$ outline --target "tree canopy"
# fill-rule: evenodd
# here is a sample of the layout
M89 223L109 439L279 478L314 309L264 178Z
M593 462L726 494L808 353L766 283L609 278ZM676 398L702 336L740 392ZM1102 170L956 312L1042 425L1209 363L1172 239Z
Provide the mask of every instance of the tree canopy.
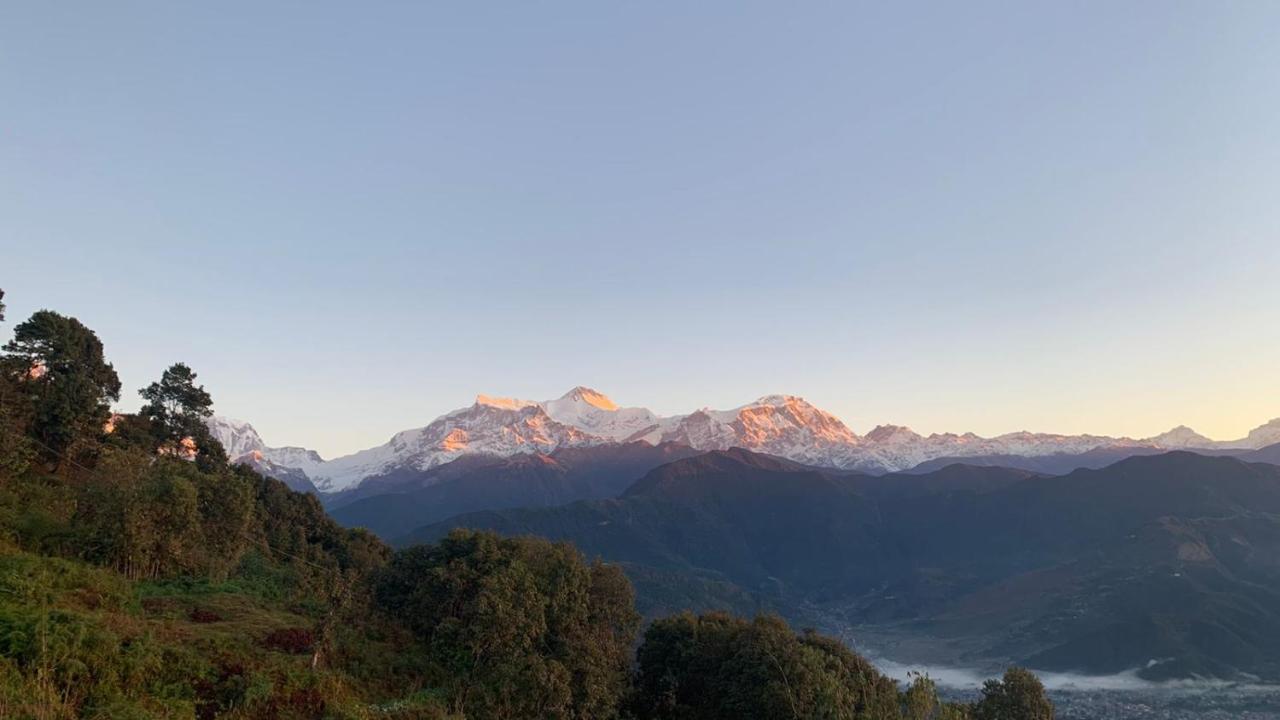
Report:
M457 530L436 545L412 547L397 554L380 577L376 595L380 608L407 621L424 645L431 670L438 674L451 712L476 718L606 719L615 716L627 685L631 648L638 622L630 584L616 567L585 562L571 545L532 538L503 539L491 534Z
M981 698L974 707L973 720L1051 720L1054 716L1054 707L1047 697L1042 683L1034 674L1023 668L1014 667L1007 670L1002 679L987 680L984 685Z
M77 438L99 437L109 416L109 402L119 400L121 383L112 365L106 361L101 343L95 333L76 320L48 310L40 310L15 328L13 339L5 345L3 364L6 374L18 377L20 393L28 405L31 418L30 431L45 456L51 459L66 451Z
M837 641L809 632L797 635L779 617L763 616L750 620L715 613L701 616L686 614L657 620L647 630L637 656L638 674L634 704L638 718L657 720L692 720L809 718L886 720L900 718L899 699L895 683Z
M212 398L202 385L196 385L197 374L185 363L176 363L165 370L160 380L138 391L146 403L138 413L149 423L157 449L171 454L182 455L190 453L207 462L212 458L218 461L225 461L225 451L208 430L205 420L212 415Z

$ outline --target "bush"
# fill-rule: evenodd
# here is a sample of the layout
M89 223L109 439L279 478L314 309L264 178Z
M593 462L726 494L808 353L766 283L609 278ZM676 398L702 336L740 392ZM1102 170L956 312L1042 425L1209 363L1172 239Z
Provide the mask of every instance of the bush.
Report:
M315 639L313 634L309 629L293 627L274 630L263 639L263 646L269 649L290 654L305 654L314 651Z
M189 619L193 622L203 624L218 622L223 620L222 616L215 612L198 608L192 608L189 614Z

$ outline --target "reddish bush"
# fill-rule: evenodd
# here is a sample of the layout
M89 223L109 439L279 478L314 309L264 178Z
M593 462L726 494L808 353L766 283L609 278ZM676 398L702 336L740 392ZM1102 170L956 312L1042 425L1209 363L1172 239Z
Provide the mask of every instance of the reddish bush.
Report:
M264 646L269 649L292 654L301 654L311 652L314 644L314 638L312 632L304 628L284 628L271 632L264 640Z
M224 618L215 612L198 608L193 608L189 614L189 618L192 622L199 623L210 623L222 621Z
M103 597L101 593L95 590L85 588L77 591L76 596L82 605L89 610L97 610L103 605Z

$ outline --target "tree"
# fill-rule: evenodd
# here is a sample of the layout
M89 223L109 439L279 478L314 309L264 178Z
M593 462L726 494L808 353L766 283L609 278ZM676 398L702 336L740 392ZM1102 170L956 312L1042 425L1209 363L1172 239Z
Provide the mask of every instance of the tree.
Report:
M638 621L629 584L618 568L599 564L590 567L571 545L532 538L504 539L492 534L457 530L435 545L411 547L396 554L376 586L377 604L391 617L404 619L423 645L428 662L426 682L443 689L451 712L476 720L526 717L571 720L616 718L628 678L630 651Z
M936 684L928 675L912 671L907 674L911 677L911 683L901 694L902 716L904 720L971 720L971 706L966 703L944 702L939 699Z
M29 433L41 446L47 459L57 459L78 439L101 436L109 414L109 402L119 400L120 381L112 365L105 360L102 344L94 332L76 320L48 310L40 310L15 328L14 338L4 346L3 370L11 378L18 378L21 393L29 403L30 419Z
M719 613L696 616L688 613L655 621L646 632L637 656L638 672L633 706L639 718L655 720L759 720L820 718L826 720L897 720L900 716L897 684L837 641L809 631L799 636L778 617L762 616L750 621Z
M912 673L912 682L902 695L903 713L904 720L929 720L933 717L938 705L938 701L935 683L926 674Z
M1014 667L1008 669L1001 680L988 680L984 685L981 699L974 705L973 720L1053 720L1055 708L1045 694L1044 686L1033 673L1022 668Z
M158 450L183 457L189 453L194 457L217 457L225 462L225 451L208 430L205 420L212 415L212 398L203 386L196 385L197 374L186 364L176 363L165 370L160 380L138 391L147 404L138 413L150 422Z
M5 306L3 302L4 293L3 289L0 289L0 322L4 322L4 316Z

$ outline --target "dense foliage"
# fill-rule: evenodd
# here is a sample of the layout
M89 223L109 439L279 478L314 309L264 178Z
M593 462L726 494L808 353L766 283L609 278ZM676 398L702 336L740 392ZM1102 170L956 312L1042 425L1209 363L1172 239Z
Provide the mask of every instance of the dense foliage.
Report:
M381 577L376 593L379 605L405 621L424 644L429 667L438 674L450 709L461 716L604 719L614 716L627 685L632 645L639 619L634 610L631 586L618 568L597 563L586 566L572 546L528 538L500 539L494 535L457 531L437 545L413 547L398 554Z
M148 403L138 415L110 415L108 403L119 397L119 382L94 333L74 319L43 310L18 327L0 371L0 718L55 720L78 718L450 718L499 719L718 718L962 718L971 708L941 705L925 677L904 691L838 642L810 633L795 635L780 619L681 615L654 623L636 652L638 621L631 584L616 566L588 562L569 544L457 530L437 543L395 553L366 531L343 529L328 517L316 499L226 460L224 451L202 428L213 402L189 367L178 363L141 393ZM974 707L979 718L1041 718L1044 705L1019 696L1032 685L1020 674L988 687L992 712Z
M813 718L886 720L900 718L898 691L894 683L839 643L810 632L797 636L780 619L764 616L748 621L721 614L697 616L685 614L653 622L638 653L637 714L642 718L681 720L796 718Z
M185 363L176 363L164 371L160 380L139 391L140 396L147 401L138 414L151 430L157 450L168 454L192 456L201 467L217 467L226 461L225 452L211 434L205 421L212 415L212 398L203 386L195 385L197 375Z
M13 413L25 416L27 433L46 460L59 460L63 454L73 450L74 441L97 437L110 416L109 402L119 399L121 384L113 366L105 360L103 347L96 334L78 321L47 310L41 310L15 328L13 339L4 345L3 369L7 382L19 386L4 394L5 404L13 403Z

